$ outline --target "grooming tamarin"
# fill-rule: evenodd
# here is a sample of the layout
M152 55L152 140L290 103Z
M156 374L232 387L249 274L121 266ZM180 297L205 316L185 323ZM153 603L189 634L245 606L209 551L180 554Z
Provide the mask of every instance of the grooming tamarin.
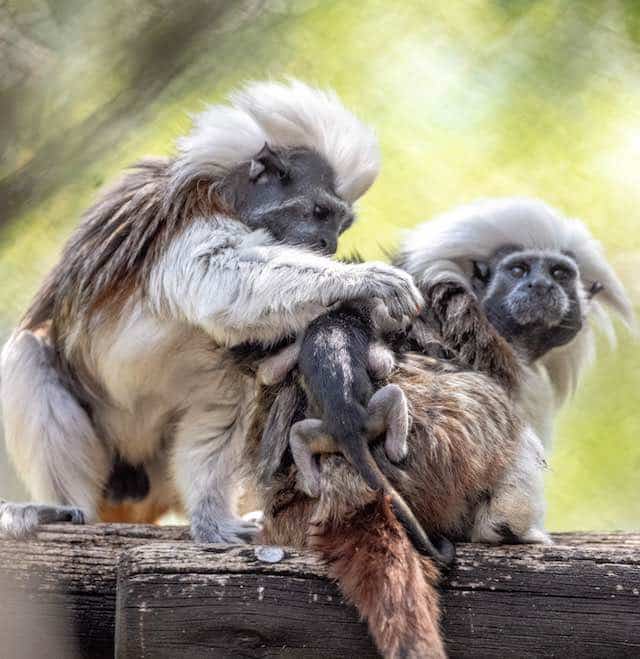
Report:
M373 132L342 106L336 96L293 81L289 84L255 83L232 95L230 105L213 106L196 118L193 132L179 140L176 158L144 161L101 197L87 213L2 354L2 408L8 453L35 499L50 506L0 503L0 531L22 535L44 520L113 518L110 504L130 479L142 501L130 505L144 509L135 519L148 521L166 509L185 510L197 541L234 542L250 537L257 528L235 516L235 493L245 471L242 459L247 417L256 383L239 370L228 349L243 342L274 343L299 331L335 302L364 297L382 299L392 317L413 316L422 300L409 275L384 264L343 264L330 259L340 234L354 221L353 203L370 187L379 169L378 145Z

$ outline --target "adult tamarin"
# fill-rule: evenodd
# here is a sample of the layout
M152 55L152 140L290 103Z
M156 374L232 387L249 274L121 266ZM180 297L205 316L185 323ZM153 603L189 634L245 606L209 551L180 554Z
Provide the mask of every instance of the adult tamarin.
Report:
M628 326L634 323L632 307L621 283L605 257L601 247L581 221L564 217L556 210L539 200L524 198L505 198L484 200L457 208L419 226L406 236L395 263L412 274L419 286L432 300L424 308L430 310L415 325L414 336L420 349L427 345L434 319L455 354L463 350L460 327L456 323L444 324L437 317L438 296L457 306L459 317L470 314L469 329L475 317L487 321L495 331L486 336L499 335L511 344L523 361L524 375L517 399L526 417L546 447L550 446L555 415L559 407L575 389L582 371L595 354L593 326L600 326L612 340L615 334L608 312L616 313Z
M264 509L263 541L316 549L329 564L331 574L368 622L373 637L384 656L442 656L442 644L438 630L439 611L437 590L438 570L435 563L416 552L393 511L391 499L369 487L354 468L338 454L319 455L320 499L311 498L299 485L300 477L287 446L291 427L307 410L305 391L295 370L282 384L262 388L258 396L255 415L248 437L248 448L259 475L259 491ZM454 538L495 539L494 533L529 541L542 540L541 511L529 506L540 498L532 495L542 485L541 474L543 463L540 446L516 414L511 397L496 377L412 353L405 355L385 384L401 386L408 402L411 422L406 460L396 466L387 457L383 441L371 445L374 458L399 495L411 506L416 518L428 534Z
M253 399L254 382L238 370L228 348L243 342L274 343L296 332L333 303L365 296L381 299L395 318L414 315L422 299L407 274L384 264L343 264L330 259L340 234L354 221L353 202L371 186L379 167L378 145L373 132L342 106L336 96L293 81L289 84L257 83L231 95L229 105L212 106L196 118L193 132L179 140L177 157L144 161L101 197L87 213L2 353L2 407L8 452L34 498L49 505L0 504L0 529L19 536L44 521L109 519L108 500L123 478L134 481L146 511L136 519L149 519L166 509L183 509L190 519L193 536L198 541L237 542L257 530L234 513L235 492L243 474L242 456L247 413Z

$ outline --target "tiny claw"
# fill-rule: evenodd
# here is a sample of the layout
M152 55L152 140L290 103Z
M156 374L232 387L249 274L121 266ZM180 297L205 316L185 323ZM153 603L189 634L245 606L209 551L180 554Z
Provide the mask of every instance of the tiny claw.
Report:
M262 528L256 525L249 528L239 530L237 533L238 538L242 541L247 544L252 544L256 539L258 535Z
M255 160L251 160L249 171L249 178L252 182L256 182L260 176L265 170L266 168L264 164Z
M434 558L445 568L449 567L455 559L456 553L455 545L448 539L443 536L436 536L433 540L435 546L438 553L438 556Z

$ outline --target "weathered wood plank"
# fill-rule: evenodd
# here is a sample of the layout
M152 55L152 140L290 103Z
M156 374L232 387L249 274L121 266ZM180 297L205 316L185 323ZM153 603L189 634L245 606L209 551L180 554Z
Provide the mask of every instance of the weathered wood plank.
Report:
M102 525L92 527L50 526L29 542L0 541L0 656L113 657L114 621L116 617L118 657L254 656L376 656L373 648L354 610L343 603L336 587L326 580L324 568L311 556L287 549L285 559L274 564L258 559L255 547L201 547L190 544L185 528ZM459 559L444 585L445 629L451 657L511 657L552 656L609 657L640 656L640 534L585 535L557 535L555 547L501 547L459 546ZM119 557L117 608L116 616L116 569Z
M310 556L287 550L285 559L275 565L260 561L253 547L202 547L162 543L134 548L122 557L119 574L116 651L118 657L260 657L283 656L363 657L376 656L363 624L358 622L355 611L343 603L337 588L326 581L324 569ZM542 656L589 657L640 657L640 535L559 535L555 547L516 546L496 548L467 545L459 546L459 557L444 586L445 632L451 657L538 657Z
M559 536L552 547L508 547L478 550L468 545L462 553L445 589L445 631L451 657L640 657L640 535Z
M54 657L112 657L114 649L114 627L117 561L124 548L160 541L181 541L189 538L187 530L182 528L124 525L106 525L86 526L57 525L46 527L32 540L20 542L0 538L0 656L13 658Z
M177 547L172 544L161 544L154 548L148 546L130 550L121 560L118 583L116 657L191 657L206 656L227 657L295 655L309 657L358 657L377 656L364 626L360 623L354 608L344 605L337 587L327 580L324 568L311 556L287 548L284 560L273 564L260 560L260 549L255 547Z

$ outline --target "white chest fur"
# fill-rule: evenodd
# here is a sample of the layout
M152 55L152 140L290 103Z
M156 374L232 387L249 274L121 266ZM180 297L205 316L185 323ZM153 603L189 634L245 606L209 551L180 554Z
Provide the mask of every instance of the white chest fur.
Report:
M167 441L177 421L186 411L195 406L214 409L221 428L229 424L237 413L237 407L246 396L250 383L234 366L228 350L218 346L201 330L175 322L156 319L137 304L124 313L118 322L104 325L94 335L87 356L89 371L106 394L104 402L96 403L93 413L96 424L125 459L135 462L143 461L154 453L162 441Z

